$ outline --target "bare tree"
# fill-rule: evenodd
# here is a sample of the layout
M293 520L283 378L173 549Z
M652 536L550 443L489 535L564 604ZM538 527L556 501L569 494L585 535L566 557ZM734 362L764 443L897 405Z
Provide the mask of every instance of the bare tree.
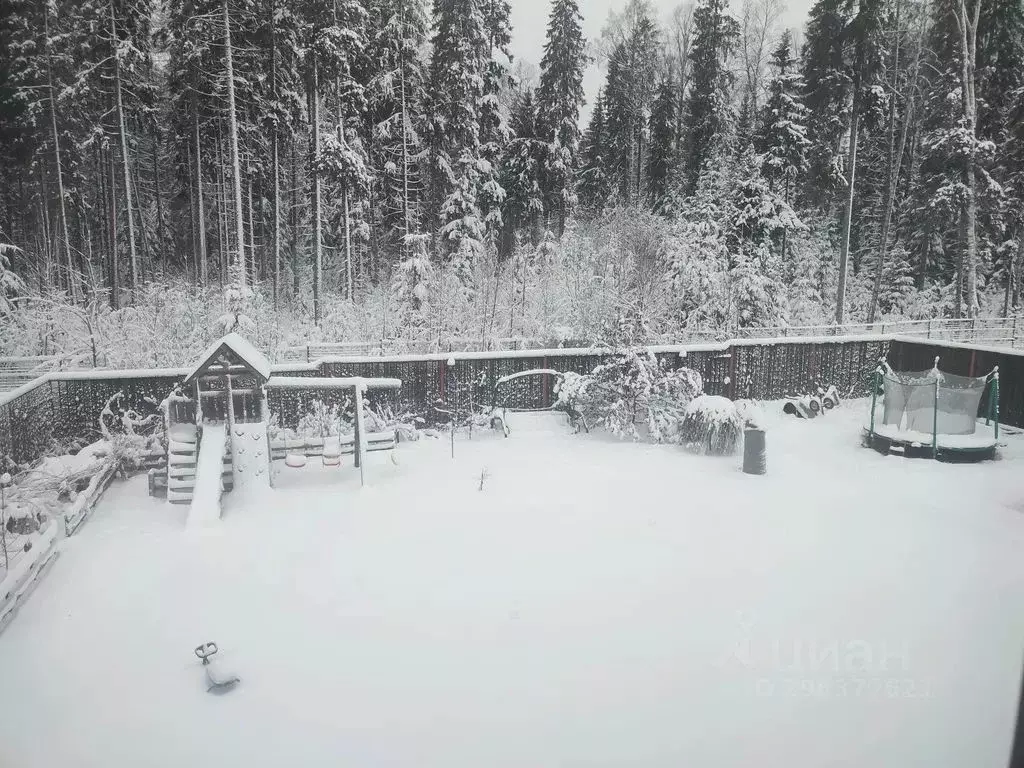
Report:
M746 91L749 97L753 115L757 114L760 96L763 89L764 72L770 52L770 46L783 10L782 0L743 0L741 11L740 55L744 73Z
M897 187L910 126L915 110L915 101L919 85L918 80L928 12L927 2L920 12L920 25L910 73L904 85L904 94L894 94L890 108L888 139L887 191L879 245L879 251L867 323L875 323L884 267L886 261ZM897 0L895 17L894 52L894 70L898 78L899 70L900 41L902 33L900 26L901 2ZM898 95L902 96L905 102L898 146L895 146L895 118L899 100Z
M67 219L62 159L56 114L56 94L53 81L52 66L52 54L49 27L50 4L46 2L44 14L44 36L46 55L46 64L50 119L57 179L62 241L69 291L74 302L79 299L79 285L73 268Z
M205 213L203 194L202 163L202 147L200 139L198 108L198 101L193 99L193 120L196 197L196 222L198 245L198 252L196 256L198 263L198 275L200 284L204 287L207 285L208 273Z
M225 42L225 62L228 98L228 120L234 203L234 226L236 234L237 259L239 288L244 289L246 285L245 234L239 150L239 144L233 66L233 57L228 0L223 0L223 15Z
M321 294L323 262L321 182L319 169L320 161L320 110L319 77L317 62L313 56L308 96L310 116L311 192L311 213L313 228L313 248L314 252L313 281L314 321L318 326L322 318Z
M692 39L694 3L690 1L676 6L673 10L669 20L668 40L670 64L679 74L676 81L677 91L677 104L683 104L689 84L691 70L689 57ZM682 139L684 129L682 109L677 109L675 130L677 146Z
M958 269L958 287L967 295L963 296L958 290L956 309L957 317L961 314L961 303L965 300L968 316L972 318L976 317L979 309L976 268L977 262L977 236L976 232L977 212L975 155L977 148L977 110L975 88L975 72L978 22L982 0L959 0L954 9L960 40L960 92L962 112L961 125L967 147L964 157L960 223L962 248Z
M124 111L120 71L120 55L118 50L118 42L114 4L110 5L110 20L111 44L115 50L113 58L115 71L115 85L116 103L125 191L126 211L129 246L129 256L130 286L133 293L136 289L139 278L139 267L135 235L131 175L129 165L128 143L127 136L127 122Z
M273 192L272 225L272 240L273 264L272 268L273 284L273 300L275 309L277 309L280 296L281 274L281 234L280 225L281 205L279 129L276 113L273 117L271 129ZM276 101L278 97L277 78L277 57L276 0L271 0L269 7L269 21L271 30L270 41L270 87L272 99Z

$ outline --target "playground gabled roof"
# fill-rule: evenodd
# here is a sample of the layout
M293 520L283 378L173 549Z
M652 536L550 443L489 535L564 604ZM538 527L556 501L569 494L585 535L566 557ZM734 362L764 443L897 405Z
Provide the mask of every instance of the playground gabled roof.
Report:
M188 385L200 375L208 372L212 365L231 364L240 364L255 374L264 382L270 377L271 369L269 361L247 340L235 333L230 333L209 346L185 377L184 384Z

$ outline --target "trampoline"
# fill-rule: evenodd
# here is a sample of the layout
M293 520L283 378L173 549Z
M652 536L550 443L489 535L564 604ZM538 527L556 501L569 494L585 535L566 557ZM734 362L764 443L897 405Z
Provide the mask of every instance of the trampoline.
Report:
M984 377L965 377L939 371L939 357L931 370L896 373L883 359L873 374L871 410L864 431L865 445L886 454L892 453L912 457L927 457L948 461L978 461L994 457L999 435L999 385L998 366ZM984 421L978 415L986 389L989 393Z

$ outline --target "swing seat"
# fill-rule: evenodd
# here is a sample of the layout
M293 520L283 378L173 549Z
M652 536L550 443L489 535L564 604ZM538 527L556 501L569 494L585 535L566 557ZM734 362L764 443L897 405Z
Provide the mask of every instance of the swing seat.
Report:
M306 464L306 457L301 454L286 454L285 461L286 466L293 468L303 468Z
M324 441L322 453L322 462L324 466L336 466L340 465L341 447L339 438L335 437L330 437Z

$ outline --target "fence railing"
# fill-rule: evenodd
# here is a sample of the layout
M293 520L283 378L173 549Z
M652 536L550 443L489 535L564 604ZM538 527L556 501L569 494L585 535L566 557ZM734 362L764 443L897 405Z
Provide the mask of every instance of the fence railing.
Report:
M903 320L869 323L764 327L689 331L682 335L661 337L650 341L660 344L687 344L720 341L731 339L759 339L825 337L910 336L993 346L1024 346L1024 317L998 318ZM549 339L520 337L478 338L455 337L447 339L420 341L397 339L368 342L323 342L285 348L279 356L282 362L304 361L311 362L321 357L350 355L375 356L402 354L423 354L443 352L510 351L540 349L554 346L569 347L590 347L587 341L569 339L556 343Z
M768 328L742 328L735 331L736 337L758 339L769 338L859 336L867 335L892 336L911 336L994 346L1024 346L1024 318L1010 317L1003 318L905 320L837 325L792 326Z
M344 342L322 342L286 347L278 353L279 362L311 362L326 356L379 356L401 354L427 354L443 352L461 352L502 351L543 348L551 345L551 341L538 338L515 337L483 338L452 337L444 339L419 340L391 339L372 341Z
M36 378L48 370L55 358L48 356L33 356L29 357L0 357L0 393L11 391Z
M874 336L885 338L909 336L995 347L1024 347L1024 316L1005 318L900 320L838 325L804 325L688 331L681 334L650 339L650 343L668 345L722 342L732 339L840 338ZM493 352L535 350L555 347L584 348L593 346L589 340L574 339L554 340L535 337L449 337L426 340L388 339L368 341L316 342L279 349L276 358L279 363L311 363L323 357L412 355L455 352ZM38 356L34 357L0 358L0 393L12 390L46 371L87 369L58 356Z

